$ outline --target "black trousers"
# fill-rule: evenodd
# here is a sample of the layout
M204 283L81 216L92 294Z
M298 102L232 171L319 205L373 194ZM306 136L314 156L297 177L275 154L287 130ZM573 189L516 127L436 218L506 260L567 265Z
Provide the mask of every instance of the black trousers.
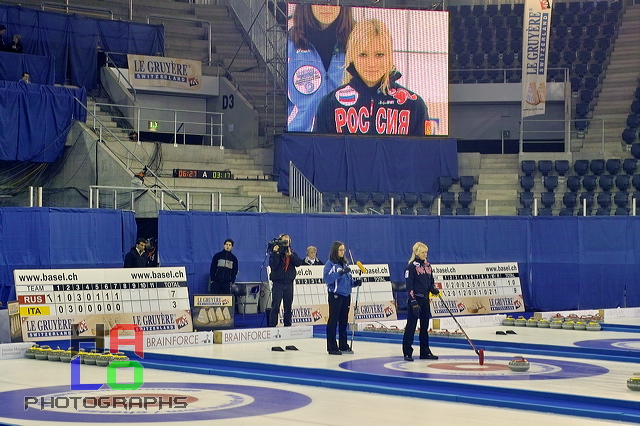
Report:
M288 327L292 325L292 305L294 293L294 286L293 281L289 282L277 281L279 282L273 282L272 293L272 301L271 310L269 318L269 327L276 327L278 324L278 320L281 303L284 309L283 318L284 326Z
M348 350L349 346L347 340L347 330L349 309L351 296L344 296L333 293L328 293L329 316L326 328L327 347L327 351L344 350ZM338 335L339 343L336 342L336 325L338 328Z
M231 283L229 282L224 283L222 282L212 281L210 284L210 293L215 295L220 294L231 294L231 288L230 290Z
M420 355L426 355L430 353L428 332L430 313L430 308L428 299L424 297L415 297L420 307L420 312L419 316L416 316L408 300L407 305L407 322L404 333L402 347L404 356L411 356L413 352L412 346L415 334L418 318L420 321L420 330L419 334L420 350Z

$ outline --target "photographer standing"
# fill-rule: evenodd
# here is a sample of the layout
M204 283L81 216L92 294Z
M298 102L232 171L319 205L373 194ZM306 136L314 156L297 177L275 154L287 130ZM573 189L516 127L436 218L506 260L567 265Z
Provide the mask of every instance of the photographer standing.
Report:
M291 240L288 234L281 234L274 243L269 258L269 265L271 270L269 279L273 282L272 295L272 301L271 310L269 318L269 327L277 327L279 312L281 303L285 304L283 318L284 326L288 327L292 325L292 306L294 291L294 286L293 282L296 275L296 271L295 267L300 266L305 262L291 249Z

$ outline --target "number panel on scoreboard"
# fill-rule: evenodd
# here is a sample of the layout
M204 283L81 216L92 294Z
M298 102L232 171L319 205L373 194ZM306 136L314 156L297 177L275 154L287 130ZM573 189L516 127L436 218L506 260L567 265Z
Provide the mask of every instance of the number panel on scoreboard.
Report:
M192 331L188 290L184 268L168 268L59 270L17 270L13 273L19 300L23 325L23 334L26 340L50 340L72 335L71 324L85 323L82 329L95 333L95 324L104 323L110 328L116 324L139 324L144 332ZM152 278L143 280L137 277ZM64 280L77 281L72 283Z
M525 311L520 282L517 262L512 263L432 265L434 279L437 287L441 290L443 299L452 312L462 314L486 314ZM448 311L439 299L431 297L432 312L434 316L441 316L448 315Z

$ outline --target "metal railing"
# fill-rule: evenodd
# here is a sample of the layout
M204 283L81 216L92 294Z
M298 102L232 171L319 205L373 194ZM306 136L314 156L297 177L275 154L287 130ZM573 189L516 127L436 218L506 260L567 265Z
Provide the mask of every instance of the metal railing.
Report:
M300 213L317 213L322 211L322 194L304 175L290 160L289 165L289 195L290 201L298 203L300 208Z
M151 19L164 20L172 20L182 22L202 23L208 26L207 36L208 46L208 63L212 63L212 26L210 21L196 18L191 18L170 16L166 15L154 14L148 14L147 17L147 23L149 24Z
M203 141L208 137L210 146L218 145L221 149L223 146L223 113L202 111L186 110L176 110L126 105L120 104L95 103L93 114L94 123L93 127L96 128L97 110L101 108L115 110L122 115L112 115L117 120L124 119L134 128L139 136L141 130L142 112L151 112L157 115L162 115L173 114L173 119L167 119L151 118L148 113L149 120L156 122L160 126L161 123L168 124L172 128L172 132L166 132L158 129L156 133L173 133L174 146L178 144L179 136L182 135L182 144L186 144L186 134L203 136ZM201 116L205 119L198 121L193 121L195 117ZM210 130L207 132L198 131L198 128Z
M526 140L527 132L539 134L558 134L558 139L564 141L564 151L569 152L570 145L574 141L584 139L584 130L575 129L575 122L585 122L590 123L588 127L592 133L599 131L602 153L605 152L605 119L592 119L584 118L582 119L553 120L551 119L529 119L521 121L521 140L520 153L525 152L524 145L530 143L558 143L551 140L541 140L532 138ZM563 123L562 129L556 130L544 130L540 123ZM597 123L601 125L600 129L596 126L590 124ZM533 125L531 130L526 128Z
M68 0L67 0L65 4L50 2L41 2L41 10L45 10L45 8L56 9L63 9L68 14L70 10L83 12L84 11L89 12L93 12L92 15L96 15L103 14L108 15L112 21L114 19L114 15L113 11L109 9L96 7L75 5L69 5Z
M208 190L196 189L165 189L156 187L152 188L141 186L133 186L129 187L113 186L91 185L89 188L89 208L102 208L107 207L115 209L123 209L123 205L119 200L126 199L125 205L128 205L131 211L136 211L136 200L145 194L150 194L154 199L156 203L156 211L163 210L173 210L190 211L194 209L194 194L201 194L208 195L207 200L208 211L222 211L222 196L221 192ZM168 196L174 203L168 200L164 196ZM101 197L103 200L107 197L107 201L101 202ZM177 194L185 194L182 198ZM171 208L172 205L178 208Z
M106 52L105 50L106 63L116 70L119 77L125 82L127 87L132 91L133 97L133 103L135 104L137 100L137 94L136 90L127 77L122 73L120 68L113 61L110 55L124 55L125 57L129 54L117 52Z

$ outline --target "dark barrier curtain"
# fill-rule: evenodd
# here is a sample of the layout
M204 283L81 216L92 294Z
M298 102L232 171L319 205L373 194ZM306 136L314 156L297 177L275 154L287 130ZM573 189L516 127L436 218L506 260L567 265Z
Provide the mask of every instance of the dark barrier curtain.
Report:
M97 45L100 38L103 46L111 44L118 48L117 52L151 55L164 55L164 29L162 25L151 25L139 23L117 23L111 21L30 9L19 6L0 5L0 22L5 23L10 37L19 32L23 37L24 53L52 57L55 62L55 83L64 84L68 78L72 84L90 89L97 87ZM126 34L126 40L116 42L122 34ZM105 22L104 27L106 34L102 34L100 22ZM69 66L71 73L66 72ZM122 30L123 24L126 30Z
M318 247L318 256L326 262L332 241L343 241L357 262L389 264L391 281L404 281L404 273L414 242L421 241L429 246L429 260L432 264L518 262L525 305L528 310L547 311L605 308L620 306L640 306L639 276L640 272L640 221L633 217L488 217L340 215L307 215L289 214L174 212L161 211L159 217L159 241L164 266L186 266L189 274L190 294L206 292L210 262L213 255L221 250L224 239L231 238L235 241L234 252L239 260L238 281L266 281L265 263L267 242L282 233L291 235L293 248L302 257L308 245Z
M92 89L97 86L97 59L98 27L97 20L76 15L72 15L69 19L69 58L70 78L73 84L77 86Z
M0 87L0 115L5 126L0 134L0 160L13 161L53 162L61 154L73 117L75 102L74 98L67 94L55 94L48 90L46 86L29 84L12 83L6 87ZM11 121L5 120L7 116L11 116Z
M453 139L444 140L392 137L379 138L362 136L325 136L294 134L277 136L275 143L274 174L279 175L278 190L286 194L288 190L290 160L320 191L339 191L428 192L435 195L438 190L438 176L449 176L458 179L457 142Z
M12 82L17 82L21 77L24 72L29 72L32 83L53 85L55 82L55 63L51 57L22 54L18 54L6 52L0 52L0 80Z
M73 115L73 119L80 121L86 121L87 112L86 107L87 99L86 88L77 88L54 86L50 86L34 84L26 85L21 83L4 81L0 81L0 89L4 88L14 90L42 91L57 96L67 96L78 99L79 102L74 102Z
M29 208L0 208L0 301L4 303L15 298L13 271L17 269L114 268L121 267L123 263L123 238L128 238L131 244L131 235L136 233L134 213L115 210L108 210Z

